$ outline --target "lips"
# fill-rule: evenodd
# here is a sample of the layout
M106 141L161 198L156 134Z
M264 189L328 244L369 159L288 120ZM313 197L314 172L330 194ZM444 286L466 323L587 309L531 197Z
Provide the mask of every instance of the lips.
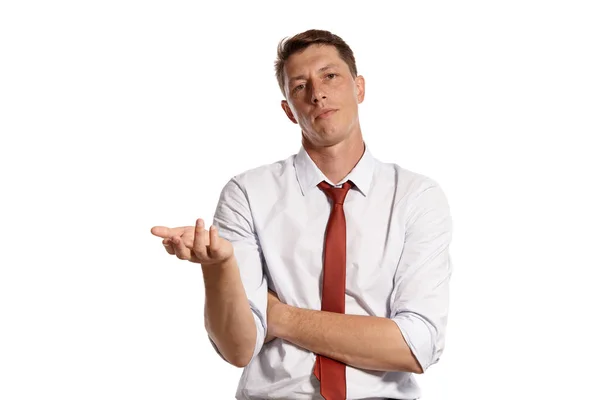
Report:
M322 118L320 119L325 119L329 117L334 114L337 110L335 109L327 108L329 109L324 109L320 111L316 118L317 119Z

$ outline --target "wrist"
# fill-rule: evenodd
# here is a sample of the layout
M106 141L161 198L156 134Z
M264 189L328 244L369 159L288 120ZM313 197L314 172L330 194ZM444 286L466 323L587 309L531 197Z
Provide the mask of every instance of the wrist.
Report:
M292 320L294 311L294 307L281 302L274 305L271 310L269 314L270 319L269 323L272 327L272 331L274 336L284 339L284 338L288 333L290 322Z
M232 273L236 272L237 266L235 257L233 256L219 263L211 264L207 265L203 264L201 265L205 286L208 287L218 286L230 282L237 277L239 280L239 273L233 275Z
M236 260L234 255L231 255L231 256L221 261L209 264L201 264L202 269L205 270L212 269L219 270L223 270L231 267L236 264Z

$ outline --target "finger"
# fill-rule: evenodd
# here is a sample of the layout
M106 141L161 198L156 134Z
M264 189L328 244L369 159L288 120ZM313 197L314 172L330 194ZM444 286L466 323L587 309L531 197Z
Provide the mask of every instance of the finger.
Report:
M206 245L205 236L204 221L199 218L196 222L194 238L193 245L193 251L196 256L200 259L206 259Z
M195 233L195 227L190 227L190 229L185 230L185 231L181 237L185 246L186 247L191 250L193 250L193 246Z
M175 253L175 254L179 259L186 260L190 260L190 249L186 248L182 241L180 237L176 236L175 236L171 238L171 243L172 241Z
M209 245L209 250L211 254L211 255L215 256L217 254L219 247L219 241L218 232L216 226L212 225L211 225L209 229L209 236L210 240Z
M182 232L179 236L180 236L183 242L184 246L191 250L192 250L193 246L194 234L195 230L195 226L189 226L185 227L182 228L184 228Z
M168 238L174 236L180 236L184 233L186 228L191 228L189 227L182 227L170 228L163 226L153 226L155 227L151 228L151 233L156 236L163 238Z
M170 239L166 238L168 239L164 239L162 243L163 243L164 246L166 251L171 255L175 255L175 251L172 244Z

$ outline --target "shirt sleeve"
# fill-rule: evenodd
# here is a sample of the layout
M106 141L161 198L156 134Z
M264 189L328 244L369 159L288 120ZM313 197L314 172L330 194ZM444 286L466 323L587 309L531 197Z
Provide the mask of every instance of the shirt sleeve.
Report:
M433 183L417 194L412 206L407 213L405 241L394 283L394 289L391 299L391 318L397 324L409 347L420 364L423 371L438 361L444 347L448 312L449 292L449 282L453 267L449 253L452 231L452 223L447 199L439 185Z
M256 325L257 337L252 360L260 352L266 336L267 280L264 272L260 245L255 230L248 200L245 191L236 179L232 178L224 187L221 193L214 216L213 223L217 228L220 236L232 243L237 263L239 268L242 281ZM219 355L224 359L216 345L209 336L210 342Z

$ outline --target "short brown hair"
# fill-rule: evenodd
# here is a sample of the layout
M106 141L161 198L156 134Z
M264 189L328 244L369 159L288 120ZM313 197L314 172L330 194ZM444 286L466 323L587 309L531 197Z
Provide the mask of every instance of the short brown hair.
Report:
M281 40L278 46L277 57L275 64L276 76L282 93L285 98L284 81L284 64L290 56L305 49L311 45L315 44L322 45L330 45L336 48L340 57L348 66L353 77L356 78L357 74L356 64L353 52L343 39L329 31L312 29L298 34L290 38L285 38Z

